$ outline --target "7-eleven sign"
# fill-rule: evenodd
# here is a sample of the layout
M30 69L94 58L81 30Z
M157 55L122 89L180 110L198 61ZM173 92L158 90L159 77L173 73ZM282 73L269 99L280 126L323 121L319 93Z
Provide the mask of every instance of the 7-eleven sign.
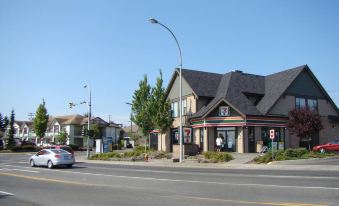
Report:
M192 128L183 128L183 139L184 143L188 144L191 143L192 143Z

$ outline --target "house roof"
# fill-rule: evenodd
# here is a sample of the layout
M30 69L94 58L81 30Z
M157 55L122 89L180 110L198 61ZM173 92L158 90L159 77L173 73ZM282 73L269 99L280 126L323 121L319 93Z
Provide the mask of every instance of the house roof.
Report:
M263 114L267 114L269 111L283 94L288 88L304 69L308 68L307 64L297 67L280 72L270 75L266 76L265 79L265 94L261 101L258 103L257 107L259 111Z
M218 105L223 101L230 105L242 115L251 115L256 116L267 115L269 111L303 71L308 71L315 82L334 106L337 109L336 105L334 103L306 64L301 66L297 67L273 74L266 76L257 75L244 73L240 71L234 71L224 74L224 75L198 71L188 70L183 70L183 77L198 96L203 96L214 97L206 106L202 107L199 111L192 115L192 118L203 117L209 113ZM254 104L247 95L257 96L258 101Z
M182 69L182 76L193 90L197 96L210 97L214 97L216 94L217 89L219 85L219 83L223 75L214 73L197 71L193 70L186 69ZM178 69L177 72L179 72Z
M74 115L58 116L54 117L57 122L58 120L59 124L66 125L72 125L79 124L81 125L86 123L87 121L87 117L81 116L83 115L76 114Z

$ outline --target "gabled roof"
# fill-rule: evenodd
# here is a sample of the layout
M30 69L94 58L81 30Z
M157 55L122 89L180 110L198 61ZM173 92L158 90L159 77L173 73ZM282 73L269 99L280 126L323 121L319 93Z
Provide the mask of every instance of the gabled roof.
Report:
M182 69L182 76L187 82L193 90L197 96L208 97L214 97L216 94L219 83L223 75L214 73L197 71L193 70L186 69Z
M214 73L198 71L194 70L186 69L182 69L182 76L183 78L193 90L195 95L199 97L208 97L212 98L215 97L219 83L223 75ZM174 83L175 80L179 74L179 69L177 68L173 74L169 84L166 92L168 96L168 94L170 89Z
M86 123L87 121L87 117L82 116L82 115L77 114L75 115L58 116L54 117L57 122L62 125L81 125Z
M211 109L215 108L215 105L220 103L221 100L223 100L234 107L239 112L244 115L261 115L260 111L259 111L245 95L244 93L250 93L262 95L264 94L265 85L264 82L264 77L256 75L241 73L243 72L231 72L224 74L219 84L215 97L207 106L203 108L191 117L200 117L205 115L211 111Z
M266 76L265 79L265 95L262 99L258 104L257 107L259 111L263 114L267 114L269 111L283 94L304 69L309 67L307 65L304 65L297 67L287 70L270 75Z
M183 77L198 96L213 97L213 98L206 106L202 107L199 111L192 115L193 118L203 117L207 115L218 105L223 101L230 105L234 109L242 115L251 115L256 116L267 115L270 110L303 71L307 71L326 97L338 112L338 108L306 64L301 66L297 67L273 74L266 76L262 76L244 73L240 71L235 71L224 74L224 75L198 71L188 70L183 70ZM258 97L258 101L256 105L247 97L250 94Z

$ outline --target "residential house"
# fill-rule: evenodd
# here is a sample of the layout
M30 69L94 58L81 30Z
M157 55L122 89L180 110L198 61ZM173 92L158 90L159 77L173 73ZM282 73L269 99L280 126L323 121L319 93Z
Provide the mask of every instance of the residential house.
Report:
M67 144L74 144L82 147L86 146L84 140L84 135L83 131L88 128L88 117L76 114L77 115L55 116L50 116L48 121L47 128L45 135L39 143L39 138L37 138L35 132L34 134L33 122L29 121L16 121L14 125L15 131L15 138L17 142L22 141L32 142L38 145L45 145L54 144L57 142L57 138L60 132L63 131L67 133L68 137ZM121 126L112 122L108 123L99 117L92 117L91 122L92 125L97 125L99 129L102 138L108 137L112 137L114 143L118 142ZM9 129L9 125L7 129Z
M220 135L224 138L224 150L241 153L258 152L264 146L269 146L271 141L269 131L274 130L273 146L278 149L293 148L304 146L305 140L289 133L288 124L288 113L295 108L308 107L314 110L320 115L324 128L312 138L312 145L322 144L339 137L339 115L337 107L323 87L307 65L303 65L295 68L265 76L249 74L237 70L224 74L220 74L184 69L182 69L183 119L183 140L185 155L193 148L198 148L202 151L214 151L216 137ZM159 134L158 149L179 154L179 135L178 131L179 125L179 71L177 68L174 73L167 89L167 97L171 102L174 121L169 131L165 134Z

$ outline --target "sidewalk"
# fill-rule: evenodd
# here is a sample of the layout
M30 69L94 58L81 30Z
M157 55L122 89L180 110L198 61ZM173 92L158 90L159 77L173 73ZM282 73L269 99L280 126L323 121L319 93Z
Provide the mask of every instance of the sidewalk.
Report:
M226 169L244 169L249 170L247 169L264 170L285 170L306 171L304 170L311 171L339 171L339 165L292 165L276 164L275 162L268 164L262 164L248 163L243 161L247 161L250 155L246 156L242 156L238 155L235 160L225 163L201 163L193 162L189 160L185 160L184 162L180 163L174 163L170 160L166 159L162 160L153 159L146 162L117 161L111 161L91 160L87 160L85 156L76 156L76 162L95 163L117 165L125 165L140 166L163 167L172 167L195 168L203 168Z

